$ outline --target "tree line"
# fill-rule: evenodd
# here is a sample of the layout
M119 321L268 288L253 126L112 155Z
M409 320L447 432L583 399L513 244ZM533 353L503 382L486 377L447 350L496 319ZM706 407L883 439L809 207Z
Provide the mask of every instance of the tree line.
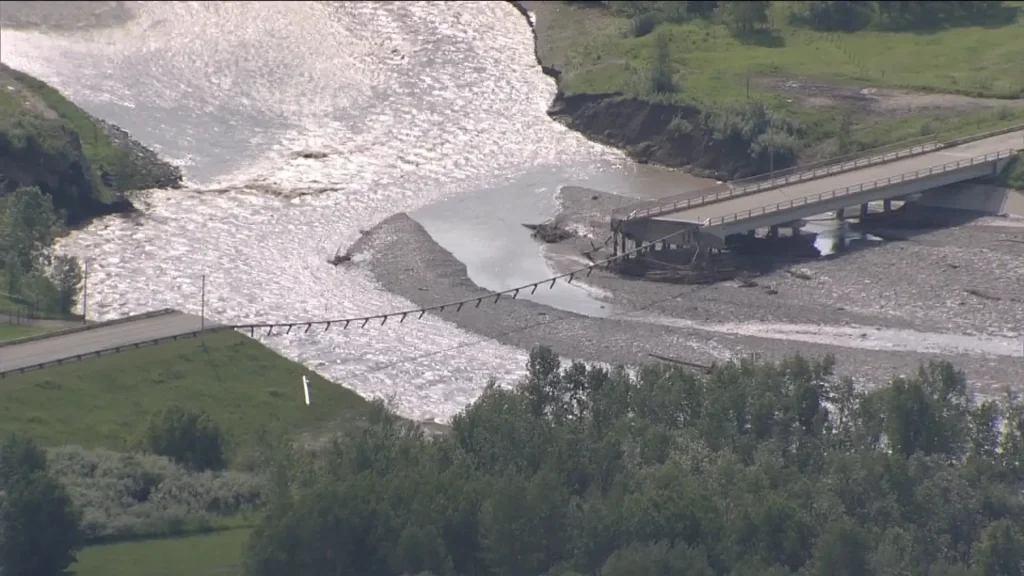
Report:
M23 299L39 310L65 315L70 314L77 301L83 274L80 262L74 256L54 254L52 248L55 239L65 231L63 218L54 207L53 198L36 187L19 187L9 194L0 197L0 268L4 281L3 289L17 299Z
M805 0L791 3L790 18L793 23L810 27L817 30L853 32L871 27L895 31L920 31L962 26L983 25L1005 25L1016 21L1020 10L999 0ZM638 37L651 33L660 23L669 22L677 23L697 19L716 19L737 32L747 33L770 22L771 3L767 0L728 1L699 0L695 1L628 1L577 2L583 4L597 4L631 20L632 34Z
M513 389L491 384L477 400L452 420L450 432L433 438L376 402L367 427L318 448L268 442L260 459L270 487L265 511L245 550L245 572L250 576L295 574L561 576L815 576L820 575L1021 576L1024 571L1024 406L1014 394L978 401L968 391L965 375L947 362L932 362L875 390L858 390L850 379L835 377L833 357L810 361L798 356L776 363L728 363L703 376L663 365L611 369L575 362L565 367L552 351L538 347L529 355L527 377ZM11 551L33 550L36 561L52 567L73 557L77 513L45 473L45 461L25 440L11 439L0 450L0 563L7 573L20 574L19 565L43 569ZM151 449L165 449L197 469L219 464L216 426L202 418L171 411L154 419L146 440ZM33 539L10 526L29 526L39 532Z

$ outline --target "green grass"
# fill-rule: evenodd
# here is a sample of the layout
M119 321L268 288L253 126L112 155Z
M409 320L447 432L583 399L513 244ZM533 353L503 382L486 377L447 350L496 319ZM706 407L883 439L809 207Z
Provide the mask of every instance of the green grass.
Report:
M1024 192L1024 153L1011 160L1011 161L1000 175L999 183L1009 188Z
M18 95L10 94L0 98L0 112L19 114L23 114L26 109L39 116L39 107L27 104L29 98L33 97L54 113L59 119L51 119L50 122L60 121L77 134L84 155L93 169L93 184L98 194L97 198L105 203L115 199L114 191L104 185L99 176L99 170L105 167L110 169L131 164L129 152L116 146L101 127L83 110L68 100L55 89L42 81L13 69L5 68L5 73L22 85L31 97L22 92Z
M16 324L0 324L0 342L18 339L45 333L54 330L49 328Z
M71 572L77 576L240 576L242 572L241 564L245 543L251 530L246 527L207 534L176 538L138 541L86 547L78 555L78 562L71 567Z
M638 38L629 37L630 21L598 8L571 8L562 4L544 17L556 19L546 26L553 34L573 37L557 39L563 90L570 93L645 92L646 72L653 64L655 35L668 34L673 62L682 91L675 98L702 103L715 102L746 97L748 76L812 77L840 83L854 81L864 84L993 97L1020 97L1024 91L1024 21L999 28L968 27L950 29L928 34L905 32L862 31L854 33L825 34L788 25L789 2L775 2L772 9L772 32L757 43L745 43L734 37L723 25L701 21L660 25L654 34Z
M867 148L884 145L891 142L900 142L925 136L933 136L941 140L953 139L989 131L1016 124L1024 124L1024 108L998 108L952 114L948 112L943 112L900 117L862 126L855 134L855 138Z
M263 426L275 434L306 434L317 435L361 425L365 420L368 403L352 391L327 381L299 365L280 356L259 343L236 332L223 331L188 340L166 342L159 345L20 374L0 380L0 436L12 432L28 433L47 446L68 444L122 450L132 447L152 414L173 403L194 409L204 409L223 427L236 454ZM301 384L301 375L309 375L311 406L304 406Z

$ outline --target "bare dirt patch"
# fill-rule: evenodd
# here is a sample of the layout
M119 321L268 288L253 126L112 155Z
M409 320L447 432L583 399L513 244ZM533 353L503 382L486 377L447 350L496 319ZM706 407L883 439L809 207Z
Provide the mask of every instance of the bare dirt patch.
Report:
M761 77L753 80L762 88L772 92L793 97L806 106L840 108L863 112L883 113L892 117L930 112L958 112L987 109L1010 108L1024 108L1024 100L1013 100L990 98L980 98L954 94L928 93L851 84L847 85L804 77Z

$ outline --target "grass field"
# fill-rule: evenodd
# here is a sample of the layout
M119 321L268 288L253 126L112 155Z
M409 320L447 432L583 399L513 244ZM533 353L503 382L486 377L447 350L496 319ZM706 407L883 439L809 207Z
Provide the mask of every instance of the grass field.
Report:
M1018 98L1024 94L1024 21L998 28L972 27L950 29L928 34L905 32L862 31L854 33L821 33L791 26L787 21L792 2L773 2L771 31L743 42L735 37L723 25L700 20L676 24L660 24L656 33L637 38L630 35L630 21L602 8L570 7L561 2L544 10L543 17L550 20L538 24L543 42L541 58L550 58L563 73L560 84L569 93L645 93L645 74L654 62L656 34L667 34L671 56L681 90L674 98L703 103L745 98L750 77L811 77L824 80L999 98ZM750 88L757 91L756 81Z
M238 576L242 575L241 560L246 539L251 531L247 527L213 533L166 539L137 541L87 547L78 554L78 562L71 567L71 573L77 576Z
M23 324L0 324L0 342L18 339L45 333L53 330L49 328L21 325Z
M321 433L359 425L364 420L368 404L355 393L329 382L273 352L257 342L238 333L227 331L203 336L25 373L0 380L0 433L25 432L47 445L71 444L120 450L131 447L152 414L174 402L188 408L206 410L228 435L230 447L236 452L263 427L275 434ZM310 376L311 406L304 406L301 385L302 374Z

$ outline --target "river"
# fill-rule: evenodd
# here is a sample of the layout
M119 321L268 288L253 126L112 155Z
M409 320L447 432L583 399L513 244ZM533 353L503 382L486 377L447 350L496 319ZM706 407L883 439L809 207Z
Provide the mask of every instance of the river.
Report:
M546 266L521 223L542 220L555 212L554 192L569 181L615 190L656 180L660 186L695 186L701 183L684 175L634 165L617 152L595 144L550 120L545 113L556 87L535 63L532 35L521 14L504 2L448 3L402 2L150 2L59 3L32 28L4 28L0 60L49 82L87 111L117 124L185 169L190 185L185 191L155 191L148 195L144 219L105 218L69 238L63 246L89 263L89 318L99 320L166 306L199 313L201 278L206 280L206 313L224 323L355 316L411 307L410 303L381 290L371 277L329 266L326 260L380 220L398 211L413 211L434 235L468 263L472 277L488 288L544 277ZM299 337L273 337L267 345L364 395L390 398L401 413L421 419L445 419L474 398L490 375L506 381L522 374L526 352L477 338L443 321L427 318L420 322ZM69 29L54 24L84 10L93 14L114 9L132 16L120 25ZM538 296L559 305L600 314L601 304L570 286ZM477 345L423 358L425 354L479 341ZM317 152L323 159L303 158L302 152Z

